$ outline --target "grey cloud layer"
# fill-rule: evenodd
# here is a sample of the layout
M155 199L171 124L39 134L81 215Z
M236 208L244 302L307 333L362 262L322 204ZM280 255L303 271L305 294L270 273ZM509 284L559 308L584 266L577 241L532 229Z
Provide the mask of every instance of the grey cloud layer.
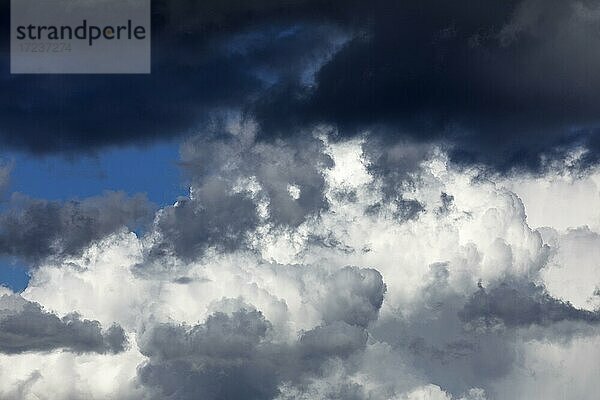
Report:
M191 327L161 325L153 327L142 335L140 349L150 360L138 371L141 382L157 390L156 398L170 397L181 399L188 399L200 397L208 399L270 399L278 396L280 385L286 381L301 385L304 380L327 372L320 370L326 361L332 358L343 359L364 348L367 340L367 333L364 328L339 321L317 327L302 334L295 344L280 344L269 339L270 323L257 311L239 310L230 315L218 313L210 315L204 324Z
M213 247L230 251L239 247L244 243L246 233L257 226L256 206L246 193L232 193L232 188L224 181L216 179L204 182L197 196L193 199L180 199L175 206L166 208L159 213L156 225L157 230L160 234L161 241L150 250L150 255L155 257L172 252L185 259L190 259L201 254L209 247Z
M488 326L498 323L502 323L510 327L537 325L547 326L561 321L582 322L594 324L600 323L600 312L595 312L577 309L569 303L552 298L543 288L532 283L514 282L506 282L488 291L482 288L471 297L460 314L462 320L475 325L480 324Z
M46 352L56 350L64 350L77 353L117 353L123 351L127 343L126 334L121 326L113 325L103 332L99 321L83 319L76 313L70 314L60 318L54 314L44 311L38 303L28 301L17 295L3 295L0 299L0 353L15 354L26 352Z
M103 196L88 198L80 201L74 200L63 203L51 201L34 199L18 194L12 196L9 207L0 214L0 254L21 258L29 262L37 262L47 257L60 257L78 254L95 240L99 240L125 226L133 229L151 215L152 206L142 194L130 198L122 192L107 192Z

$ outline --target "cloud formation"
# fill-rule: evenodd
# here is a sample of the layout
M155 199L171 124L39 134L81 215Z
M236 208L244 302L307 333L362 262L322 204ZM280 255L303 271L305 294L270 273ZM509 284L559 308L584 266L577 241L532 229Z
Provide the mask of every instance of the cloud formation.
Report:
M1 103L0 141L6 146L35 153L93 151L102 147L145 142L205 131L212 124L215 112L242 111L259 121L259 140L268 142L278 137L300 136L322 122L336 127L341 136L352 136L370 130L392 146L408 142L417 147L434 144L446 146L452 160L466 165L483 164L494 171L529 170L538 172L575 151L583 150L575 166L584 169L598 162L600 148L596 94L600 88L595 73L599 66L597 29L599 23L598 2L521 0L502 2L487 1L477 5L464 1L449 3L437 0L389 5L389 1L303 1L193 2L178 0L155 2L153 18L153 74L148 76L10 76L6 67L0 71ZM9 26L7 3L0 8L2 26Z
M249 236L260 226L271 225L276 227L299 226L307 219L327 209L328 203L324 194L325 180L322 170L333 165L322 141L314 137L271 143L256 142L256 124L238 113L230 113L216 121L211 133L193 138L182 145L182 164L190 182L190 194L188 198L179 199L175 205L163 209L157 216L155 224L157 234L150 255L172 254L189 259L202 254L210 247L230 251L251 246Z
M296 339L284 341L277 337L280 329L267 320L262 313L234 299L222 299L217 307L234 309L228 312L218 311L208 315L204 323L195 326L175 325L171 323L152 325L143 329L138 340L140 352L149 358L137 373L140 381L155 391L153 395L157 398L170 397L174 398L241 399L266 399L278 397L282 383L301 386L309 379L313 379L327 374L325 365L332 360L344 360L365 349L368 336L366 329L368 323L376 319L383 300L384 285L381 277L376 271L347 268L325 278L328 290L320 301L322 306L315 305L322 315L323 323L307 331L301 331ZM352 391L360 392L357 386Z
M579 163L584 166L598 162L597 120L599 111L594 100L599 83L590 75L600 60L592 49L597 47L598 3L594 1L536 1L485 2L475 5L468 2L449 3L433 0L416 3L390 5L387 1L372 2L365 15L362 35L357 35L318 71L314 88L298 87L296 96L286 88L258 104L256 112L268 133L293 129L298 120L310 120L336 124L344 135L371 128L386 136L428 143L435 142L448 144L452 160L466 164L484 164L503 172L514 168L541 170L548 159L562 158L571 150L581 147L589 150ZM288 111L284 115L277 112L282 106Z
M38 303L28 301L15 294L3 294L0 298L0 353L9 354L18 354L28 352L47 352L55 350L63 350L78 353L118 353L124 351L127 341L126 335L121 326L115 324L102 332L100 322L84 319L76 313L72 313L60 318L56 315L43 310Z
M12 163L5 163L1 165L0 166L0 195L4 195L10 183L10 177L12 169Z
M77 255L94 241L98 240L124 227L134 229L151 215L152 207L144 195L128 196L122 192L107 192L101 196L69 201L63 203L59 202L35 199L16 193L12 195L9 206L0 215L0 254L19 258L27 262L36 263L48 257L61 257Z
M153 398L358 399L454 399L473 400L528 397L539 385L556 388L554 374L568 375L576 387L564 398L577 399L594 390L587 380L598 368L590 364L584 372L573 354L592 352L600 334L593 298L599 278L592 259L597 237L596 228L531 228L527 211L537 203L525 202L506 186L520 182L524 186L555 177L484 177L479 169L458 169L444 152L430 148L422 162L411 161L410 154L393 158L389 150L390 159L410 165L402 175L387 171L374 150L382 141L332 138L333 130L320 128L308 139L295 139L266 143L255 140L256 126L236 117L208 141L204 135L182 145L182 159L191 193L159 211L143 235L120 229L108 230L68 257L41 258L21 299L32 309L26 320L50 321L56 332L68 325L94 335L87 350L57 340L0 356L0 394L7 398ZM108 333L99 327L119 326L130 347L110 347ZM101 372L113 378L102 382L89 378ZM406 217L407 204L418 204L418 211ZM65 388L55 376L67 377L74 385ZM287 214L290 207L302 210L300 214ZM76 311L82 316L58 318ZM538 381L525 371L535 371Z
M316 23L313 19L324 21L318 13L306 23L299 17L318 2L288 2L288 6L272 1L252 1L247 3L211 1L200 3L185 1L153 1L152 36L152 74L136 76L118 75L79 76L75 75L10 75L9 52L3 52L0 70L0 122L0 140L5 146L35 154L93 152L101 148L130 144L137 144L176 137L200 130L209 123L214 111L241 108L275 82L282 81L310 79L311 71L344 42L345 30L330 23ZM9 2L0 3L0 24L10 26ZM277 19L289 12L291 18ZM8 49L7 38L0 45Z
M463 321L476 325L481 324L485 326L501 323L511 327L519 326L540 325L547 325L563 321L579 321L596 324L600 322L600 313L577 309L570 304L556 299L547 294L543 288L531 283L506 282L488 291L482 287L471 297L459 315Z

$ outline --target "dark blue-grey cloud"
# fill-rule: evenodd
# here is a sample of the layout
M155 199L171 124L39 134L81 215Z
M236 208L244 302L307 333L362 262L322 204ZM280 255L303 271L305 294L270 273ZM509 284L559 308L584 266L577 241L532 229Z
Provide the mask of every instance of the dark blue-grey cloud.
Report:
M122 327L116 324L103 331L98 321L83 319L76 313L72 313L61 318L54 314L46 311L37 303L28 301L17 295L3 295L0 299L0 353L15 354L26 352L46 352L56 350L63 350L78 353L118 353L124 350L127 344L127 338Z
M148 357L148 361L138 370L138 377L143 384L154 390L155 398L202 399L273 399L279 394L279 386L284 382L302 383L303 379L325 373L321 369L324 362L332 358L344 359L356 352L364 349L368 335L363 328L341 322L324 325L303 333L295 344L280 343L272 339L272 326L258 310L242 309L229 314L218 312L213 314L202 324L191 326L160 324L147 327L142 333L138 341L141 353Z
M518 168L540 170L548 159L559 158L578 146L590 150L579 162L584 167L597 162L600 151L598 128L600 113L596 99L600 84L594 72L600 65L597 9L598 1L521 0L447 3L439 0L393 3L384 0L339 2L295 1L203 2L179 1L154 1L153 22L153 74L149 76L9 76L6 61L0 72L0 139L4 145L38 153L57 151L93 151L103 146L144 142L203 130L215 110L242 109L260 120L262 140L299 133L320 122L337 126L341 135L353 135L367 128L390 143L441 143L447 146L454 161L461 163L481 163L502 171ZM7 1L2 3L2 26L8 27ZM3 42L3 58L7 58L7 42Z
M134 229L144 223L152 216L153 208L144 195L128 196L122 192L107 192L101 196L63 202L35 199L19 194L13 194L7 208L0 213L0 254L21 259L27 262L36 263L48 257L61 257L78 254L93 242L101 239L124 227Z
M453 160L462 163L481 163L503 171L513 168L541 169L541 156L551 159L560 157L579 145L591 151L582 159L582 166L597 162L599 152L597 131L600 112L595 97L600 88L600 82L593 73L600 65L598 27L600 22L594 14L599 4L595 1L518 1L448 2L432 0L418 2L372 2L363 19L365 34L357 36L318 72L315 87L282 88L257 103L256 111L268 135L292 130L298 121L328 122L339 126L342 134L355 134L364 129L374 130L392 142L406 139L419 143L439 142L449 146ZM279 117L276 110L283 108L287 112Z
M0 57L0 141L4 146L36 153L93 151L106 146L145 142L175 137L202 129L214 110L242 107L275 82L301 79L304 72L334 47L343 33L329 24L317 24L303 18L286 18L286 12L296 16L307 11L307 2L291 2L287 6L275 1L225 2L215 1L202 2L157 0L153 2L152 74L139 76L115 75L9 75L8 37L9 21L8 0L0 3L0 24L3 28Z
M513 281L515 282L505 282L489 290L482 287L472 296L460 312L460 316L462 320L476 326L481 325L489 327L500 323L510 327L527 327L533 325L547 326L564 321L600 324L600 312L577 309L570 303L551 297L546 291L544 287L526 282Z

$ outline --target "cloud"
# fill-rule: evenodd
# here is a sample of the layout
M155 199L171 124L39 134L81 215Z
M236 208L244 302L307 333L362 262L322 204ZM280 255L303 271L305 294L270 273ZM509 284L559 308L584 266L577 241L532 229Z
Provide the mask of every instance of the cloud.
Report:
M259 139L269 142L278 137L297 136L323 123L335 126L341 136L352 136L370 130L389 145L392 152L401 143L412 143L423 151L430 143L446 146L453 161L465 165L482 164L494 171L529 170L536 172L549 168L553 160L567 158L572 151L585 149L575 167L584 169L598 162L598 109L596 99L600 81L594 77L600 61L593 49L599 45L595 32L599 21L598 2L521 0L500 3L486 2L476 6L464 1L450 5L438 0L389 6L388 2L320 2L309 0L280 3L272 1L190 3L186 1L155 2L153 24L153 74L146 76L9 76L7 68L1 71L2 112L0 138L5 146L35 153L93 151L103 147L152 141L205 131L212 123L214 112L237 110L256 118L260 126ZM0 14L8 27L8 8L4 6Z
M267 356L262 344L270 325L258 311L242 311L234 312L231 316L220 313L211 315L204 324L189 328L166 325L153 327L150 331L143 332L140 341L140 351L151 359L139 371L141 383L159 389L155 397L193 398L200 397L209 399L228 398L269 398L275 396L277 384L277 372L273 360L263 359Z
M127 338L123 328L118 325L113 325L103 332L98 321L83 319L76 313L72 313L60 318L55 314L44 311L38 303L28 301L19 296L11 294L0 297L0 352L6 354L17 354L27 352L47 352L55 350L64 350L77 353L93 352L98 353L118 353L124 351L127 342Z
M484 175L479 168L458 169L441 149L429 149L421 162L412 160L412 149L388 151L390 159L412 166L400 177L378 165L376 146L389 150L384 141L368 142L370 138L332 138L334 130L322 128L312 133L319 138L256 142L256 125L236 115L210 134L183 145L182 156L191 194L157 212L154 222L142 236L119 228L88 244L77 255L44 258L31 273L33 278L21 297L61 316L79 311L79 320L97 321L104 327L117 323L123 330L131 346L120 353L32 352L0 355L0 398L144 398L369 399L447 399L523 398L531 395L540 383L531 377L531 370L556 390L553 374L580 385L562 397L577 399L592 391L585 381L598 370L589 359L580 369L571 353L584 357L600 336L593 302L581 307L573 293L586 279L586 292L593 291L594 263L582 254L594 255L597 233L593 227L564 231L556 228L534 229L528 224L528 211L536 202L524 202L506 186L510 176ZM301 218L284 218L287 202L270 200L283 193L295 202L287 187L294 184L302 194L312 183L317 206L302 207ZM404 202L421 205L411 218L400 218ZM281 161L266 174L260 165ZM300 181L295 169L305 171L309 178ZM69 387L55 377L69 377Z
M292 96L286 87L257 103L256 112L268 135L275 131L293 131L297 121L327 122L338 126L342 134L349 135L371 128L396 141L436 142L446 144L454 161L465 164L484 164L498 171L508 171L514 168L538 171L544 168L547 160L564 158L569 151L581 147L588 150L579 163L582 167L598 162L597 120L599 111L593 97L600 82L590 75L600 61L595 52L588 50L598 46L594 33L598 24L598 2L514 1L499 3L487 2L474 6L469 2L447 3L433 0L392 6L384 1L371 3L363 15L362 35L357 35L318 71L315 87L297 87ZM282 107L289 111L281 115L277 111Z
M594 390L594 377L597 372L597 368L593 363L597 356L600 336L577 338L571 342L563 344L546 341L531 342L518 347L523 361L516 365L513 371L497 383L498 393L509 398L513 396L526 398L530 396L542 396L548 398L562 397L569 399L587 398ZM533 369L536 374L530 374Z
M195 137L185 142L182 147L182 162L191 179L193 189L201 195L203 180L212 177L219 177L228 181L232 185L238 185L245 180L258 185L255 196L268 203L268 217L272 223L296 226L303 222L307 215L314 214L328 206L323 194L325 182L322 171L332 166L331 158L326 153L323 141L317 137L321 132L317 131L302 137L265 143L256 140L258 126L253 119L238 113L227 113L218 119L210 132ZM290 185L297 190L295 195L290 194ZM328 134L324 128L322 135Z
M526 284L515 282L506 282L488 291L482 287L471 297L460 314L461 318L466 322L476 325L480 323L487 327L496 323L502 323L510 327L527 326L534 324L541 325L549 325L553 323L564 321L580 321L594 324L600 322L600 313L577 309L570 304L553 298L547 294L543 288L530 283Z
M555 250L546 268L541 272L549 293L554 296L565 300L577 307L591 311L598 310L600 303L600 297L597 290L600 286L600 265L598 261L600 249L600 234L586 226L578 228L570 229L562 233L550 228L540 230L544 238Z
M150 252L153 256L172 254L189 260L202 254L209 248L230 251L249 246L249 236L260 226L271 225L277 227L297 226L329 207L324 195L325 181L323 170L333 165L330 158L326 153L324 143L316 138L300 138L296 140L267 143L255 142L256 124L238 113L230 113L217 120L212 128L212 133L194 137L182 145L182 164L190 182L190 197L179 199L175 205L161 210L155 221L155 228L158 235ZM290 193L290 187L294 188L295 194Z
M195 196L190 199L180 199L174 206L163 209L157 217L156 224L156 229L160 236L159 242L151 250L151 254L158 255L171 252L183 258L192 258L204 252L206 248L212 246L226 250L234 250L243 244L246 233L256 227L258 223L255 205L246 193L234 193L225 181L215 179L205 182Z
M348 37L343 29L324 21L320 15L306 19L301 16L318 3L314 1L288 2L287 6L271 1L253 1L245 3L210 1L200 5L186 1L161 1L153 2L152 43L152 74L141 76L111 75L85 76L67 75L41 76L9 75L8 53L3 53L0 74L0 141L7 147L36 154L94 152L102 148L131 144L142 144L161 139L166 140L202 130L209 122L214 111L242 108L275 82L282 81L311 80L312 72ZM3 26L9 26L10 13L8 3L0 5L0 19Z
M282 382L302 382L304 374L317 374L322 365L331 357L346 358L365 347L367 335L364 329L341 322L315 328L302 334L296 343L288 344L278 343L269 338L272 325L256 310L241 309L230 314L219 312L210 315L203 324L189 327L166 324L157 325L143 331L139 339L140 351L150 359L138 370L141 383L157 390L155 398L172 397L186 399L200 397L210 399L228 398L235 399L257 398L264 399L277 397Z
M17 257L29 262L36 263L47 257L61 257L77 255L94 241L98 240L126 226L133 229L151 214L152 207L143 195L129 197L121 192L108 192L101 196L69 201L64 203L52 201L33 199L17 193L12 196L9 207L0 214L0 254Z
M527 208L527 217L529 225L533 228L551 227L561 232L571 228L587 226L596 231L600 230L600 209L588 205L600 202L600 169L594 168L584 173L580 173L573 170L573 162L578 159L575 153L572 158L557 166L554 170L542 175L535 175L529 174L512 176L498 182L517 194Z
M377 319L379 310L382 306L386 289L382 275L376 270L347 267L337 271L328 279L321 303L324 320L328 322L337 321L343 321L351 325L367 327L369 323Z
M10 178L13 167L12 163L6 163L0 165L0 195L3 195L6 191L10 183Z
M451 400L455 398L442 390L438 386L432 385L425 385L427 386L420 387L414 390L402 397L402 399L409 400L417 400L421 399L426 400ZM459 400L484 400L486 399L484 390L479 389L471 389L465 396L461 396Z
M10 367L0 369L0 376L3 382L0 392L1 397L8 400L19 400L30 397L45 399L100 398L115 398L131 400L142 398L145 394L136 384L132 378L131 371L135 371L137 365L142 361L139 354L133 349L129 349L117 354L76 353L55 351L50 353L27 353L8 355L0 354L0 364Z

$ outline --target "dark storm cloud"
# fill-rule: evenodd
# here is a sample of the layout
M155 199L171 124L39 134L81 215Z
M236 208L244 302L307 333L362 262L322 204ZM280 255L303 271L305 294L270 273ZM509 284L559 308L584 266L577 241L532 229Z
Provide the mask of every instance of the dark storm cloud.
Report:
M60 318L54 314L44 311L38 303L30 302L17 295L5 295L0 298L0 353L13 354L28 352L45 352L55 350L63 350L78 353L116 353L124 351L127 341L124 330L118 325L114 325L102 332L100 322L83 319L75 313Z
M304 18L295 18L304 14L310 1L291 1L286 4L276 1L223 2L219 1L198 2L185 0L153 2L152 74L136 76L118 75L9 75L9 20L8 1L3 0L0 6L0 25L5 33L0 54L0 138L3 145L36 153L91 151L103 146L142 142L184 134L200 129L212 111L227 108L240 108L271 84L280 80L301 79L304 71L329 53L343 35L330 24L316 24ZM296 17L287 18L286 13Z
M579 145L590 150L580 161L582 166L597 162L600 152L599 126L600 112L596 96L600 89L600 80L595 73L600 66L600 20L597 1L524 0L516 1L449 2L433 0L415 2L309 1L176 1L154 1L153 22L153 74L148 76L9 76L6 62L0 74L0 137L5 145L40 153L51 151L92 150L100 146L131 142L141 142L202 130L214 110L243 109L257 116L262 126L261 138L296 134L322 121L339 127L341 135L351 135L368 128L390 143L441 143L449 147L453 160L462 163L483 163L503 171L515 168L540 169L544 160L560 157ZM2 3L2 26L9 26L6 2ZM339 47L347 38L352 38L344 47Z
M134 229L147 218L152 215L152 206L142 194L130 197L121 192L107 192L103 196L87 198L80 201L59 202L34 199L18 194L14 194L7 209L0 214L0 255L19 257L29 262L36 262L48 257L60 257L79 254L83 249L94 241L101 239L125 226Z
M267 133L292 130L297 121L321 121L337 124L343 134L352 134L368 127L387 137L422 142L440 142L450 146L453 160L464 163L484 163L504 171L513 167L540 168L540 155L553 159L580 144L591 151L581 160L584 165L597 161L599 152L597 131L600 111L596 97L600 89L600 81L594 72L600 67L600 22L597 1L544 1L536 0L514 1L450 2L430 0L415 2L372 1L364 17L365 34L357 36L317 73L317 87L275 90L257 104L257 113Z

